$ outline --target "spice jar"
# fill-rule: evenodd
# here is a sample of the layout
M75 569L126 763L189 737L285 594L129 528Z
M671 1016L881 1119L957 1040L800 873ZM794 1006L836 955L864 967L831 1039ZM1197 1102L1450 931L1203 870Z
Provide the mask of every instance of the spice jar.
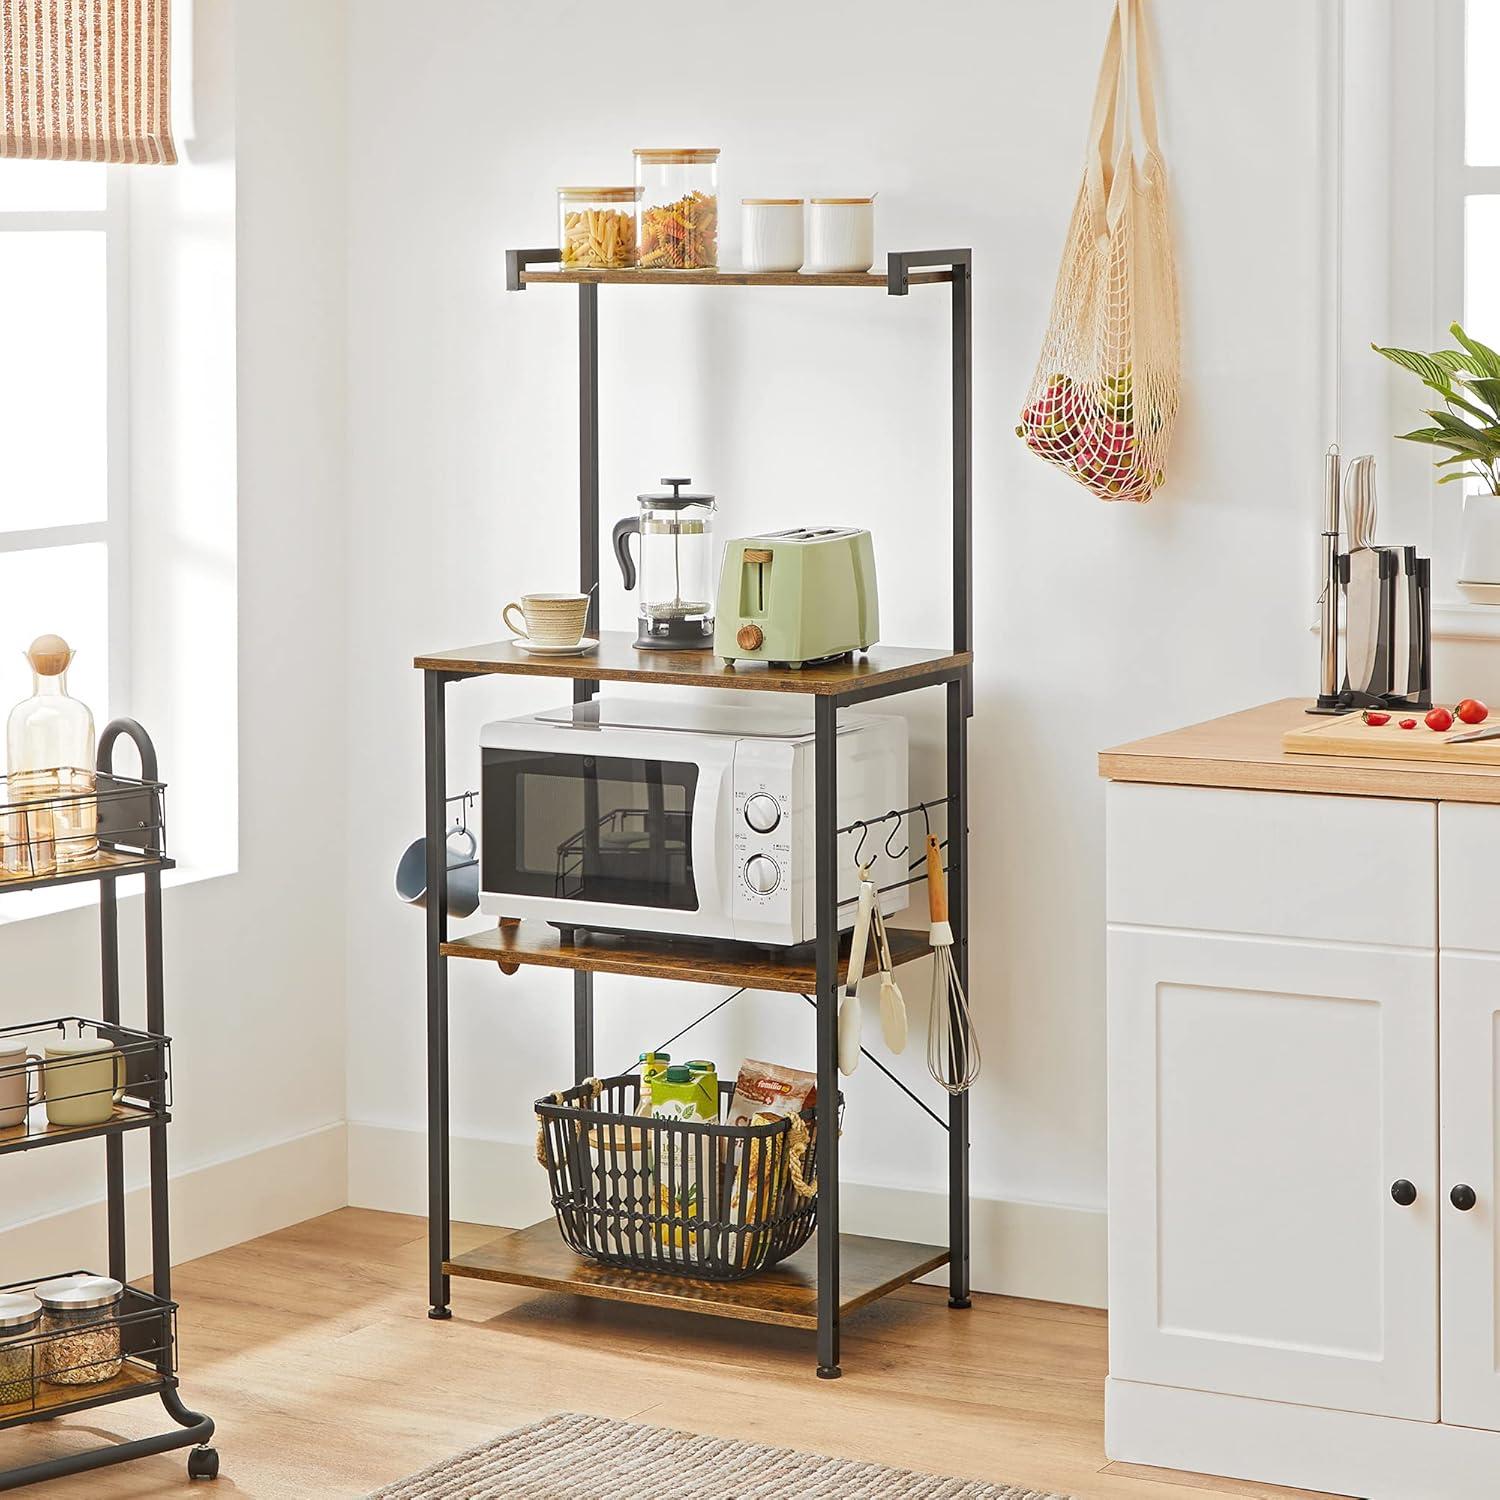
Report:
M642 269L710 269L718 267L718 199L717 176L718 148L638 148L634 151L636 183L641 190L639 263Z
M558 191L559 239L562 266L573 269L609 269L635 266L637 258L637 204L641 191L634 187L559 187Z
M36 1350L35 1336L42 1311L40 1302L29 1292L0 1295L0 1408L23 1403L29 1406L34 1403L36 1378L35 1358Z
M35 1295L42 1307L41 1333L48 1336L41 1342L41 1379L56 1385L93 1385L117 1377L122 1367L122 1342L118 1314L123 1295L123 1283L108 1277L79 1274L58 1278L35 1287Z

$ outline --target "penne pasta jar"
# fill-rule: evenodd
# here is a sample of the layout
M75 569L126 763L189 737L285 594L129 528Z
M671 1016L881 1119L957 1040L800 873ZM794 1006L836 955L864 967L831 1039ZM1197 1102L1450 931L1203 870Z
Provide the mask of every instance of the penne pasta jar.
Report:
M640 192L640 265L642 269L714 269L718 263L718 148L638 148L634 151L636 184Z
M615 269L635 266L637 262L638 232L637 205L640 191L633 187L585 187L558 187L559 236L562 266L571 269Z

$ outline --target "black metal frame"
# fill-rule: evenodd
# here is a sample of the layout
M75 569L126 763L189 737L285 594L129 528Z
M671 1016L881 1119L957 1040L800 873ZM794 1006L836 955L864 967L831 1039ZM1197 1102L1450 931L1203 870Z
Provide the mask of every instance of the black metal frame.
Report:
M150 1351L159 1379L124 1391L112 1391L89 1397L81 1386L79 1399L65 1404L70 1413L141 1395L157 1394L177 1429L0 1471L0 1492L186 1447L199 1448L190 1459L190 1472L217 1473L217 1456L206 1445L216 1429L212 1418L189 1409L180 1398L171 1340ZM162 870L171 866L165 852L165 820L161 817L143 842L146 867L97 869L71 878L100 881L101 1018L105 1027L120 1027L120 990L117 880L125 876L144 873L146 1033L165 1042L161 891ZM149 1137L152 1264L152 1293L162 1317L176 1316L171 1297L167 1164L168 1086L165 1068L141 1090L153 1113L146 1123ZM116 1280L126 1281L125 1195L123 1133L142 1124L127 1118L89 1131L60 1136L38 1136L18 1143L18 1149L36 1149L104 1134L106 1155L108 1272ZM141 763L143 783L160 799L156 753L148 735L138 723L123 718L110 723L99 738L96 769L111 778L114 747L122 735L135 743ZM0 892L70 882L69 876L0 885ZM45 1408L23 1416L21 1422L47 1419L59 1413Z
M897 681L870 684L815 698L815 783L818 814L815 839L818 1102L818 1287L817 1374L828 1379L839 1377L839 1192L837 1106L838 919L835 738L838 712L859 703L936 686L945 687L949 910L955 937L953 957L960 980L967 989L969 912L967 733L974 700L971 666L941 666ZM478 673L424 670L425 805L428 869L427 940L429 1160L429 1317L451 1318L451 1283L443 1267L451 1257L448 992L447 960L440 950L448 932L445 868L446 685ZM951 269L952 633L955 654L972 650L972 255L969 249L890 253L885 286L890 296L907 296L913 268L940 267ZM592 594L588 629L597 634L599 565L599 444L598 282L579 282L580 591ZM966 1093L949 1099L949 1306L970 1307L969 1101ZM594 1074L593 973L574 970L574 1053L577 1082ZM523 291L527 266L559 263L560 251L550 248L506 251L506 288ZM599 690L596 679L575 679L574 702L586 701Z

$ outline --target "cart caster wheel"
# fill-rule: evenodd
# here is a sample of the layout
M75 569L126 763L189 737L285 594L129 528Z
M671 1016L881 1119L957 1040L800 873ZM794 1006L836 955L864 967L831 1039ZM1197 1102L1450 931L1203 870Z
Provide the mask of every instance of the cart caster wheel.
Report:
M219 1473L219 1456L215 1448L200 1445L189 1452L187 1464L187 1472L190 1480L200 1479L213 1480L217 1478Z
M817 1366L817 1378L824 1380L834 1380L841 1377L842 1372L839 1366L821 1366Z

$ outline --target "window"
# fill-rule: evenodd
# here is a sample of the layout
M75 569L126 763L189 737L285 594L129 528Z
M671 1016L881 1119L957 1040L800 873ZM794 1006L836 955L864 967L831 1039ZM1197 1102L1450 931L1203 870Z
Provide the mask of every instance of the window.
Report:
M0 716L30 691L30 674L21 654L32 638L47 631L63 635L78 653L69 689L90 706L101 727L115 704L128 701L130 592L127 520L129 479L128 200L123 171L90 164L0 160L0 477Z
M1480 340L1500 347L1500 95L1495 88L1495 66L1500 57L1500 0L1466 0L1462 52L1462 143L1449 139L1446 143L1451 168L1440 176L1448 190L1440 211L1463 226L1461 298L1466 329Z

